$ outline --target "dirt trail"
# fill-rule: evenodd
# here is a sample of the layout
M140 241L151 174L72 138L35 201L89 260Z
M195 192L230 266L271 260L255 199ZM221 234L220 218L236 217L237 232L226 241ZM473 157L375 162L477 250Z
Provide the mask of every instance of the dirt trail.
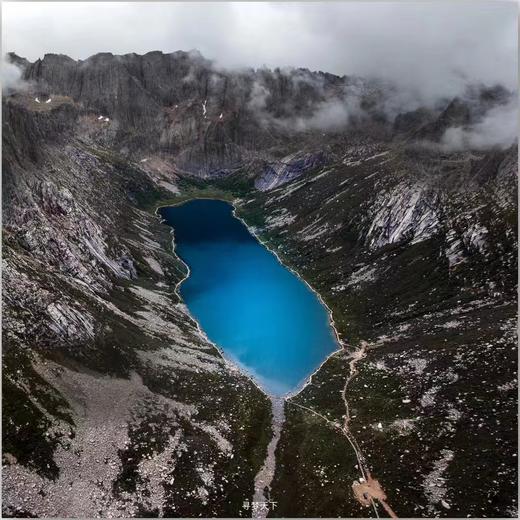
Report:
M356 364L366 357L366 352L368 348L368 343L361 340L359 349L353 352L349 364L350 371L341 394L345 405L345 419L342 425L329 419L323 415L312 409L289 400L287 402L300 408L304 409L326 421L332 428L338 430L346 437L353 449L357 459L359 469L362 476L359 482L355 481L352 485L355 498L364 506L372 506L377 517L379 517L375 503L375 501L379 502L391 518L398 518L395 513L386 501L387 497L380 483L371 476L365 457L360 447L350 429L349 425L351 420L349 406L346 396L348 385L357 374L358 372Z

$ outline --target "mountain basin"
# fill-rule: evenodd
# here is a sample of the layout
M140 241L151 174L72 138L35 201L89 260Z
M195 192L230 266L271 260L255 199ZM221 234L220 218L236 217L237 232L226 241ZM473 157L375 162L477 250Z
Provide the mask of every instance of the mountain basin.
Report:
M338 345L334 331L330 323L328 311L308 285L280 262L277 257L264 246L234 214L231 204L219 200L195 199L176 206L159 208L159 212L165 222L173 228L175 252L189 268L189 274L179 287L180 294L191 314L211 341L223 351L226 357L247 371L268 394L275 396L281 396L297 390Z

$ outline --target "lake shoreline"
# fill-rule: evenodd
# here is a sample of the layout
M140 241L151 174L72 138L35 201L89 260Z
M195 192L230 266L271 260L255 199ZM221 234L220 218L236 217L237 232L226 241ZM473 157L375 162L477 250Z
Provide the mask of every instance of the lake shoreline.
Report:
M290 266L285 264L281 259L276 251L272 249L266 241L262 240L253 227L248 225L246 221L237 215L237 208L235 203L224 201L233 206L233 215L244 224L249 231L257 240L263 246L275 256L277 260L282 266L290 271L312 291L321 304L327 311L329 324L334 333L338 349L330 353L308 377L293 391L286 394L283 399L290 399L296 396L304 390L306 386L311 383L312 378L331 357L343 351L345 346L340 338L339 333L336 327L332 311L326 303L320 293L312 287L310 283L305 279L295 270Z
M178 207L197 200L209 200L218 201L228 204L232 209L232 216L242 224L257 242L273 255L278 263L294 275L300 281L304 283L327 313L328 323L334 334L334 338L337 348L328 354L311 373L307 376L292 390L280 395L271 392L262 385L259 377L251 370L209 338L196 318L189 312L190 317L196 324L201 336L215 346L225 361L230 364L251 380L269 399L291 399L301 393L312 381L313 377L331 357L343 351L345 347L344 343L340 338L331 310L319 292L313 288L311 284L290 266L285 264L275 250L270 247L268 243L261 238L254 227L250 225L237 213L240 199L231 200L213 195L205 197L205 196L194 195L193 197L185 198L176 203L174 201L156 206L155 213L163 224L169 225L159 211L164 208ZM175 250L175 241L172 237L172 250L177 258L186 266L187 274L176 284L175 291L180 301L184 301L180 293L180 287L189 277L191 273L190 268ZM173 227L170 232L174 236Z
M225 363L231 369L240 373L254 384L255 387L262 392L265 396L271 400L274 396L268 393L245 368L239 365L234 359L230 359L224 350L207 336L197 319L193 316L188 307L185 303L180 293L180 286L189 278L191 271L188 265L176 252L175 248L174 229L170 229L172 253L186 268L186 274L175 284L174 292L186 308L186 313L194 323L201 338L205 340L215 348ZM160 208L175 207L195 199L187 199L177 204L169 204L161 205L156 207L155 214L162 224L168 225L165 220L159 212ZM219 199L211 199L214 200L221 200Z

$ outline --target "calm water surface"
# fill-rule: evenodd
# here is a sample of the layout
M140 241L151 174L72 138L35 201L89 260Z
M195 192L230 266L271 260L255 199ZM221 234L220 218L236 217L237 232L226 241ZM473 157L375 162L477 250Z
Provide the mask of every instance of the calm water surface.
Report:
M231 204L216 200L195 200L176 207L161 208L160 214L174 230L175 251L190 268L190 276L181 284L180 293L191 313L211 340L224 350L227 356L246 369L271 394L282 395L297 388L337 346L333 331L328 321L328 314L313 292L289 270L279 263L275 256L256 240L242 223L233 216Z

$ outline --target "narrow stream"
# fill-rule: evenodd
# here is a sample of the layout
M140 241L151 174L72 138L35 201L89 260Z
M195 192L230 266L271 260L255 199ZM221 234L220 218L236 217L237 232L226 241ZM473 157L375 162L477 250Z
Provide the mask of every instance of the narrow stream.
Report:
M253 508L252 515L256 518L266 518L270 509L260 508L258 504L269 503L269 494L272 481L274 476L276 464L275 451L280 438L281 433L284 420L284 409L285 399L281 397L272 397L272 408L273 420L272 422L273 436L268 446L266 459L263 466L256 476L255 480L253 504L257 506Z

